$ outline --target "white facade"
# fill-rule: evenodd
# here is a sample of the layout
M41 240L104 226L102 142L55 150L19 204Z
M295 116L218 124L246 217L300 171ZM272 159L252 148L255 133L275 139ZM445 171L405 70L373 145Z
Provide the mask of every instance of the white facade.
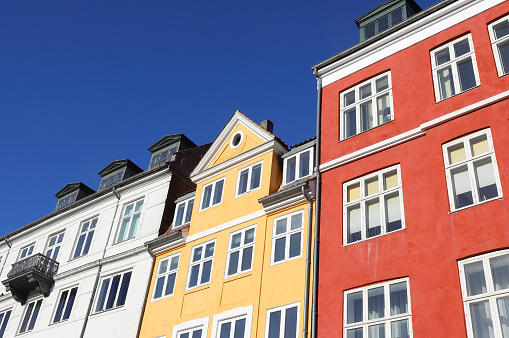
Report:
M49 237L61 231L65 232L56 260L60 263L50 295L45 298L39 293L31 291L25 306L14 300L4 286L0 285L0 316L11 311L2 337L27 336L25 337L136 337L153 263L153 259L143 244L157 237L161 222L172 174L167 167L139 174L117 185L115 192L111 189L106 192L100 191L25 227L8 235L8 241L3 241L0 245L0 280L5 281L13 263L17 261L22 249L34 243L33 254L46 252ZM116 243L125 212L124 207L142 199L143 203L137 226L126 240ZM83 222L98 217L88 254L73 258ZM67 318L54 323L58 305L64 299L70 302L70 292L62 296L62 291L78 287L71 312L63 315L61 310L61 318ZM97 303L103 285L108 284L108 293L101 311L97 312ZM114 278L118 273L127 280L130 275L127 292L123 292L121 281L115 291L113 285L122 277ZM36 304L38 299L43 299L36 317L33 306L32 317L25 315L31 304ZM1 330L6 318L4 315L0 321L0 338L2 335ZM122 294L126 294L125 303L118 306ZM24 318L31 319L23 326ZM34 325L30 321L35 316ZM108 306L111 297L114 301Z

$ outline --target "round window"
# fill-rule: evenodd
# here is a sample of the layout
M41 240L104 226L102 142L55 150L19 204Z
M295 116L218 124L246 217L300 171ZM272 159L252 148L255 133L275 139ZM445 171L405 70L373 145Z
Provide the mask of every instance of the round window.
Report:
M239 131L233 136L230 143L230 147L234 149L238 147L242 142L243 138L243 132Z

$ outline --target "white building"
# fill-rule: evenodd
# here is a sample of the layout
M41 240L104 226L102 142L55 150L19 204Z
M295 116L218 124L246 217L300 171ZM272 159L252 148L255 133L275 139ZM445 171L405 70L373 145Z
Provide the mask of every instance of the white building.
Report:
M195 187L188 177L209 145L198 147L181 133L164 137L149 149L152 153L149 169L144 171L128 160L114 161L99 173L102 179L97 192L80 183L70 183L56 195L59 199L54 212L0 238L0 279L5 287L0 286L0 338L18 336L35 337L136 337L152 268L153 260L144 243L155 238L167 229L173 217L175 197Z

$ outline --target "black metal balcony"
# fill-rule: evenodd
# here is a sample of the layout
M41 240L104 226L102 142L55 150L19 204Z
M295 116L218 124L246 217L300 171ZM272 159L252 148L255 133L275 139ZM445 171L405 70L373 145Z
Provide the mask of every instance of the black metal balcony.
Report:
M57 261L53 260L42 254L36 254L12 264L12 268L7 275L8 279L2 282L5 286L7 290L11 292L13 298L24 306L28 296L31 291L36 291L43 294L45 297L49 296L51 288L54 282L53 277L57 273L59 265Z

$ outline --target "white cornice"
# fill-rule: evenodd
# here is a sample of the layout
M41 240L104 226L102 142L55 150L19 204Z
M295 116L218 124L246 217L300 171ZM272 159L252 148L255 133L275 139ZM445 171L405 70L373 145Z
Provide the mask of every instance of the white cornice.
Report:
M319 166L320 172L323 172L365 157L394 146L425 135L427 130L459 117L473 112L497 102L507 99L509 96L509 91L506 91L489 98L475 103L437 118L421 124L419 127L398 135L361 149L346 155L337 158L322 164Z

